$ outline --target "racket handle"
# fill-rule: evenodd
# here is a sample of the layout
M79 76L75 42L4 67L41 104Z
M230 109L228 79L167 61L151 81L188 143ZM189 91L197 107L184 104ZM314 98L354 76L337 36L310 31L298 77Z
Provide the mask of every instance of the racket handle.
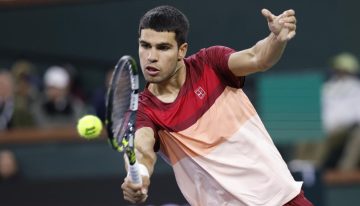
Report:
M138 162L136 162L132 165L128 164L128 173L132 182L135 184L137 184L141 185L142 183L142 178L140 174L140 171Z

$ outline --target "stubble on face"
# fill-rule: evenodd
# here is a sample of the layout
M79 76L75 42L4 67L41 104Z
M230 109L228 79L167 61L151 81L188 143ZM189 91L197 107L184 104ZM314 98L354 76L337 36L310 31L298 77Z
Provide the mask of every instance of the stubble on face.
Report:
M143 29L140 36L139 41L139 55L142 71L147 82L152 83L159 84L163 84L169 81L176 76L181 65L178 64L178 59L179 51L175 37L175 32L158 32L151 29Z

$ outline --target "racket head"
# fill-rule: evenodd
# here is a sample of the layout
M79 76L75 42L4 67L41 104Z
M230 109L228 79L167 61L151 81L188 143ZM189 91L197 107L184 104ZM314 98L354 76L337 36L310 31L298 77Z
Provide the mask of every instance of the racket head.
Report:
M113 149L122 152L125 148L126 151L134 149L134 138L136 114L138 103L138 91L139 87L138 72L136 61L130 56L126 55L126 56L121 57L115 66L110 82L107 93L106 102L106 127L108 134L109 141Z

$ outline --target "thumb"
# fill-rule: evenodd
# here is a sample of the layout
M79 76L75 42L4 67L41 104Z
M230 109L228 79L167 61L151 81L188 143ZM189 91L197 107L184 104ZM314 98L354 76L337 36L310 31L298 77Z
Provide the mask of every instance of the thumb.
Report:
M269 10L264 8L264 9L261 10L262 15L266 18L268 22L272 22L273 21L275 17Z
M148 192L148 188L150 184L150 180L148 176L142 176L142 185L141 190L142 194L147 194Z
M148 190L147 188L141 188L141 193L143 194L147 194Z

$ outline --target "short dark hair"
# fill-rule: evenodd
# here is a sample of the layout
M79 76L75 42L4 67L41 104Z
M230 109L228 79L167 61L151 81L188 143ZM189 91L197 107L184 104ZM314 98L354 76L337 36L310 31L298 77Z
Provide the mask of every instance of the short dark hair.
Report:
M180 11L174 7L166 5L160 6L152 9L145 13L143 17L141 18L138 33L140 37L142 29L152 29L158 32L168 31L169 32L175 32L175 38L179 47L181 45L186 42L187 42L187 38L189 29L189 22L186 16Z

